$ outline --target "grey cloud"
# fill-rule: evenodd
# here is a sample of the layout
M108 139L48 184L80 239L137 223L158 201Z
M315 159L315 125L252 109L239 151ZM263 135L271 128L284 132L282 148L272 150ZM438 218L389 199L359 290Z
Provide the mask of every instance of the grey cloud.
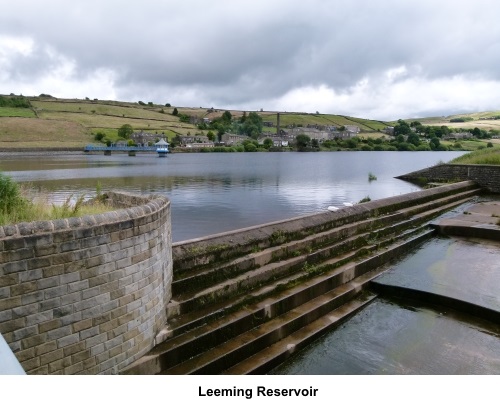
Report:
M49 47L62 57L75 63L75 76L85 78L101 67L116 72L116 94L154 96L169 91L175 94L191 91L204 100L230 105L241 105L279 98L294 88L325 85L339 93L346 93L362 79L380 80L389 69L406 66L408 75L419 75L430 80L445 77L464 75L500 80L499 26L496 21L500 5L491 0L480 0L457 6L456 2L427 0L415 1L382 0L375 2L366 0L342 1L312 0L308 2L284 1L219 1L211 2L146 0L140 3L113 1L56 1L40 2L20 0L0 16L0 35L29 36L35 41L35 52L29 56L11 56L16 68L10 72L10 77L21 80L39 76L54 68L58 60L46 52Z

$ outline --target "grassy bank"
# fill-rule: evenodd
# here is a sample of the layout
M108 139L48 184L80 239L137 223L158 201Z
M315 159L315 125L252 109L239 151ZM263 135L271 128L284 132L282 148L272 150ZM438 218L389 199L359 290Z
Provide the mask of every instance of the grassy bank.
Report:
M487 148L485 149L477 150L473 152L466 154L454 159L449 163L454 164L479 164L500 165L500 148Z

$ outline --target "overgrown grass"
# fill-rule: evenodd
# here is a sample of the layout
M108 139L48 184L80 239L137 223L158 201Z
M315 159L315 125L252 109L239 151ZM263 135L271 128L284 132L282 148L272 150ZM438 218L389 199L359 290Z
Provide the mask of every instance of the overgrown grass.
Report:
M35 116L34 112L30 109L26 108L4 107L0 107L0 117L17 117L34 118Z
M61 206L48 202L47 197L38 192L34 194L28 187L21 187L9 177L0 172L0 225L9 225L21 222L31 222L35 221L68 218L77 216L92 215L109 211L110 207L102 202L98 198L90 203L86 202L84 194L75 199L70 195Z
M454 159L449 163L454 164L481 164L500 165L500 148L487 148L485 149L477 150L473 152L463 155Z

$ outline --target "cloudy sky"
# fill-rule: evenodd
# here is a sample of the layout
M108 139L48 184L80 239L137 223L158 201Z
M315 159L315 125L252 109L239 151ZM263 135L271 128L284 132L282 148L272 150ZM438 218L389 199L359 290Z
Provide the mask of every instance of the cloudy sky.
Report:
M500 109L500 2L496 0L236 0L143 0L134 2L119 0L0 0L0 94L36 95L43 93L65 98L92 98L167 103L178 106L211 107L228 109L297 111L342 114L382 120L442 115Z

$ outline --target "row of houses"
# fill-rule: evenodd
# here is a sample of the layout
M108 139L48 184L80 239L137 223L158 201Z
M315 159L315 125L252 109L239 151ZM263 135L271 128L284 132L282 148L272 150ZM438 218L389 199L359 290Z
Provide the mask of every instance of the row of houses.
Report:
M158 142L159 140L164 139L162 140L167 140L167 135L164 133L159 134L157 133L150 133L143 131L138 131L140 132L135 132L131 134L130 139L133 140L136 145L141 146L151 146Z
M334 132L324 131L314 128L301 128L294 128L289 131L282 131L280 135L264 132L257 140L259 144L263 144L265 139L272 139L274 147L288 147L295 139L297 135L303 134L308 136L311 140L315 139L321 143L327 140L340 139L346 139L357 136L358 132L342 131L336 131ZM214 147L215 143L209 140L208 136L202 135L178 135L176 138L180 146L190 148ZM229 133L226 133L221 136L221 144L229 146L235 146L240 144L249 139L248 136Z

